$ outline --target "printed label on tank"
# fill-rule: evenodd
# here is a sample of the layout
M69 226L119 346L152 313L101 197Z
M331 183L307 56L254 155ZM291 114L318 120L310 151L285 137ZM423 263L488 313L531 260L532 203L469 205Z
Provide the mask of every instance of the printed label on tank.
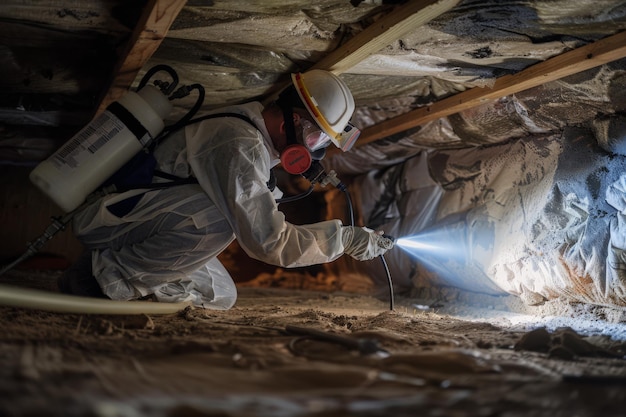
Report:
M74 137L71 141L65 144L53 157L52 161L57 168L62 169L69 169L78 167L87 160L103 146L122 130L126 127L120 120L108 111L106 111L79 132Z
M152 142L152 136L147 132L140 138L138 138L139 142L141 143L142 147L145 147Z

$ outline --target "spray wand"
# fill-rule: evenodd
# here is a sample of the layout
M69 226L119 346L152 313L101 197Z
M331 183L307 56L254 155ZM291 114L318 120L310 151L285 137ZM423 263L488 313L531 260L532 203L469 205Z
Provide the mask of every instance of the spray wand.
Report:
M28 246L26 251L16 259L7 265L0 268L0 276L1 276L16 266L34 255L50 240L59 232L65 230L66 226L71 222L75 214L83 208L103 196L116 190L114 185L111 186L103 187L100 191L90 194L80 206L73 210L60 216L52 216L52 222L37 239L27 244Z
M39 251L41 247L56 235L59 231L64 230L66 226L71 220L73 218L74 212L70 212L62 216L52 217L52 222L45 230L41 236L40 236L34 241L28 244L27 250L18 258L9 264L0 269L0 276L35 254Z

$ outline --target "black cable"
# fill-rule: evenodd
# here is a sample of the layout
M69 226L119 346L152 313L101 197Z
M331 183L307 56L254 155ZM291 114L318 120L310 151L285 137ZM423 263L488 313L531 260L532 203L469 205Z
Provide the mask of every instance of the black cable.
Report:
M346 199L346 200L348 207L348 211L349 219L351 226L355 225L354 213L352 201L350 194L347 188L343 183L341 183L336 187L338 188L344 192ZM343 187L339 186L343 185Z
M147 71L140 81L137 90L138 91L145 87L145 86L153 75L160 71L168 72L172 79L172 83L157 81L153 84L160 87L162 92L167 96L170 101L176 99L188 96L192 90L198 90L198 98L190 110L179 120L171 126L166 126L162 132L158 135L150 146L153 150L161 141L172 133L188 125L191 118L194 117L204 103L205 93L204 87L200 84L192 84L188 86L181 86L178 90L174 91L179 82L179 77L175 70L171 67L165 64L161 64L153 67Z
M182 87L169 96L170 100L184 97L190 94L191 90L197 90L198 94L198 97L194 105L187 113L187 114L173 125L165 129L168 131L176 131L181 127L185 127L194 115L195 116L200 109L204 102L205 94L205 90L203 86L199 84L194 84Z
M169 95L177 85L179 81L178 76L176 72L173 68L169 66L164 64L160 64L155 66L148 70L144 76L141 80L138 86L137 90L141 90L145 86L149 80L156 72L163 71L167 72L171 76L173 81L163 92L165 95Z
M390 310L393 311L395 306L394 293L393 288L393 284L389 269L387 265L386 261L383 255L379 255L381 260L387 277L389 292L390 306ZM347 188L344 184L340 182L336 187L345 193L347 203L351 227L352 226L354 227L355 222L354 217L354 212L351 197L349 192Z
M183 97L189 94L193 90L198 90L198 97L193 107L179 120L170 126L166 126L162 132L158 135L150 146L150 149L153 150L166 138L173 133L191 124L201 121L203 119L190 120L194 117L201 107L204 101L205 95L205 90L203 86L199 84L191 84L193 85L181 87L169 97L170 100Z
M291 202L299 200L308 196L312 193L314 189L314 185L311 185L308 190L300 194L292 196L285 197L280 199L277 199L276 202L278 204Z
M392 280L388 266L384 257L384 255L380 255L380 258L384 267L388 281L389 296L390 306L390 311L393 311L395 306L394 297L393 284Z

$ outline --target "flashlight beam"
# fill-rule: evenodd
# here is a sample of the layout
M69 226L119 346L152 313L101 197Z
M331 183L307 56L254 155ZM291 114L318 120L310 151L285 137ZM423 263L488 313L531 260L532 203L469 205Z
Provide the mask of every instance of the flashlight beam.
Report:
M406 238L400 238L396 240L396 245L397 245L404 248L411 249L432 249L432 246L427 244Z

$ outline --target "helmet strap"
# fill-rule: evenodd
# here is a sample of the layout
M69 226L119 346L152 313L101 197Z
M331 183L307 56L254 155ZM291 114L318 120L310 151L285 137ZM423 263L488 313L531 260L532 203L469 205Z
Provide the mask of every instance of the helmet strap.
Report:
M285 129L287 140L287 144L290 145L297 144L297 139L293 117L293 106L289 104L287 100L281 95L277 103L282 111L284 121Z
M282 110L287 141L287 147L281 151L280 159L282 165L286 172L294 175L298 175L307 171L310 167L312 158L307 148L303 145L298 143L295 128L293 117L293 107L279 98L277 103Z

